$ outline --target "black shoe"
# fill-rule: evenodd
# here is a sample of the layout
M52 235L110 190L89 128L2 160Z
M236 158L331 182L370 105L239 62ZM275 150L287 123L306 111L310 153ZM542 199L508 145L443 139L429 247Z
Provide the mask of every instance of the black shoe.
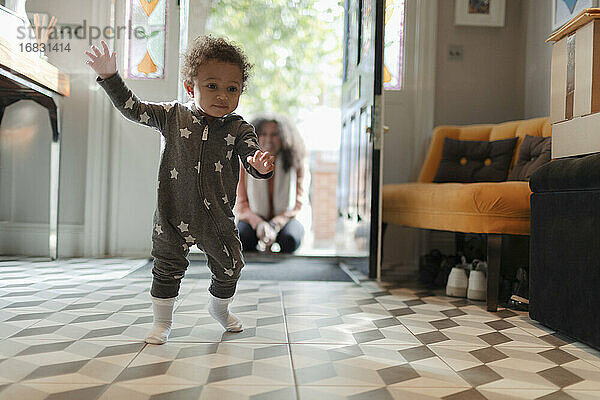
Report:
M445 256L438 250L434 249L429 253L425 255L420 257L419 264L419 283L426 285L432 285L440 271L440 267L441 263Z
M502 279L500 283L499 296L499 304L503 306L508 303L513 292L512 289L511 285L511 281L506 279Z
M509 301L509 306L510 308L522 311L528 311L529 301L528 299L529 295L529 291L528 276L527 272L524 268L520 268L517 270L516 277L517 281L514 289Z

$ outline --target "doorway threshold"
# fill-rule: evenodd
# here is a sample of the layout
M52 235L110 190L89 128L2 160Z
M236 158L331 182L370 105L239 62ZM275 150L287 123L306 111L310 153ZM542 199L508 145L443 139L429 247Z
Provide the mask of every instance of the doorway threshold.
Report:
M367 260L363 257L341 257L331 253L319 253L315 252L311 253L292 254L278 253L250 252L244 253L245 269L252 269L258 266L263 265L262 269L268 265L288 265L295 260L299 261L304 260L311 265L321 262L328 265L335 265L349 277L351 281L360 286L362 281L369 280L365 270L367 266ZM189 252L188 259L192 262L207 261L207 259L204 253L195 249Z

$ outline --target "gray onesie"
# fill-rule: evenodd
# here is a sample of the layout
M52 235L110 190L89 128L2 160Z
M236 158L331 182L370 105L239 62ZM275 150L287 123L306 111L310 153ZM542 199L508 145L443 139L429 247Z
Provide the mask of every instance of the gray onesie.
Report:
M230 114L222 118L214 118L211 123L198 111L193 103L183 104L176 101L161 103L140 101L117 73L106 79L96 79L106 92L117 109L128 119L156 129L164 136L165 144L161 157L158 178L158 196L154 219L152 256L154 256L152 296L160 298L169 298L177 296L180 284L189 263L187 259L189 247L195 244L205 252L212 275L209 292L218 298L231 298L235 292L237 281L244 263L239 236L232 211L236 200L236 191L239 178L239 159L249 174L257 178L268 179L274 173L261 174L245 160L259 149L254 127L235 114Z

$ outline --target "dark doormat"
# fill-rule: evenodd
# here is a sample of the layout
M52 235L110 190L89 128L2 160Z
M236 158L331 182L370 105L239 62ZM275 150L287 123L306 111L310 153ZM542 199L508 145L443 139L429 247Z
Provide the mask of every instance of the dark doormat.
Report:
M246 264L242 271L240 280L287 281L331 281L352 282L352 279L338 266L338 262L336 258L317 258L281 256L274 255L270 257L261 257L260 260L256 260L251 257L246 257ZM210 279L210 273L205 260L191 260L185 278L202 279ZM145 276L150 277L153 262L149 261L148 263L129 274L128 277L140 277Z

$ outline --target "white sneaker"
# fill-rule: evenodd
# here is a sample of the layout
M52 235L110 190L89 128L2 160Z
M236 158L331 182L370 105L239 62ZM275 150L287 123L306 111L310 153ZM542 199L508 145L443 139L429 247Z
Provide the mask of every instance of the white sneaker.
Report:
M466 297L467 295L468 279L467 274L465 269L460 267L453 267L449 275L447 284L446 289L446 295L454 297Z
M469 277L468 284L467 298L471 300L486 300L487 288L487 284L486 275L484 271L478 270L472 270Z

